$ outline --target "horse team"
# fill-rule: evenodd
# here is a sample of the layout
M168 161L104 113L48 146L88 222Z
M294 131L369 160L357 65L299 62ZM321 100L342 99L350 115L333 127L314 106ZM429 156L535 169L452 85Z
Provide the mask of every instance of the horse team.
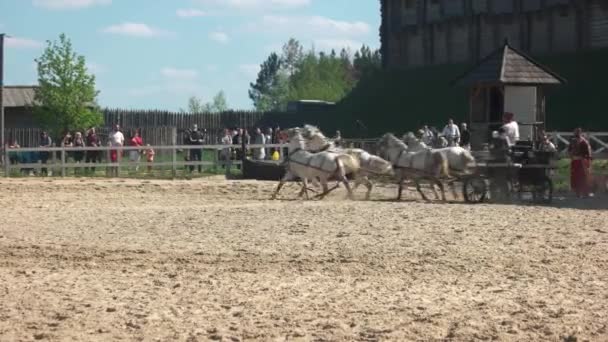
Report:
M379 157L361 149L338 147L316 127L307 125L302 128L287 129L288 155L285 161L287 171L271 198L275 199L286 182L298 179L302 182L300 194L308 199L309 184L320 184L323 192L315 197L323 198L341 184L345 185L349 198L353 199L353 191L362 184L367 188L366 199L369 199L373 186L369 178L373 175L392 175L399 187L397 199L401 199L406 180L412 181L424 200L429 200L421 188L422 182L430 184L436 199L440 199L435 187L441 191L441 200L446 201L443 182L449 185L455 198L459 198L453 185L459 175L467 174L476 161L469 151L461 147L450 147L438 149L432 149L416 138L412 133L407 133L402 140L390 133L385 134L379 141L377 145ZM329 189L329 183L332 179L339 182L335 187ZM355 186L351 188L347 175L353 177Z

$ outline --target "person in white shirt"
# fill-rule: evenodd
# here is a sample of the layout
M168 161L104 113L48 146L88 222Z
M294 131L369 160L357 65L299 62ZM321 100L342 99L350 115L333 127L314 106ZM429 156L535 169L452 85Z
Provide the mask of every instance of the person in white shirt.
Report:
M220 158L223 162L223 166L225 169L225 174L229 176L230 172L232 155L232 151L230 147L227 147L221 150ZM232 133L229 129L224 129L224 135L221 140L222 145L231 146L233 138Z
M504 113L503 118L504 125L502 127L505 133L509 147L514 146L519 139L520 138L519 131L518 123L514 119L514 114L509 112Z
M456 146L459 144L460 136L460 131L457 125L455 125L453 120L451 118L441 134L447 139L449 146Z
M120 125L116 124L113 129L109 136L109 143L111 147L120 147L124 146L124 136L120 129ZM120 152L117 150L110 150L110 158L112 163L117 163L119 159ZM111 176L118 176L118 167L111 167Z

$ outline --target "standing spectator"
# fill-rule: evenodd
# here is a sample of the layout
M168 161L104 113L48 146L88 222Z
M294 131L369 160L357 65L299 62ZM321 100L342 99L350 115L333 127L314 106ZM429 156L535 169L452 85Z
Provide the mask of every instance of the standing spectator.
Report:
M236 130L237 134L233 136L232 143L234 145L236 145L235 150L236 151L235 155L235 159L237 160L241 160L243 156L242 145L244 137L243 136L243 129L239 128Z
M435 139L435 137L433 133L426 124L425 124L421 130L421 137L420 137L423 143L424 143L428 146L432 146Z
M52 140L46 131L41 132L39 147L44 148L48 148L52 147ZM41 163L46 165L50 155L50 152L44 151L45 152L40 152L39 156ZM41 173L44 175L48 175L48 170L45 166L41 169Z
M148 171L149 173L152 172L154 159L155 155L155 151L149 144L146 145L147 149L143 152L146 156L147 161L148 165Z
M96 133L96 129L93 127L88 130L86 141L86 147L97 147L101 146L100 141ZM86 151L86 159L85 161L87 164L92 163L99 163L99 157L100 151ZM95 167L91 167L90 169L94 175L96 170ZM89 170L88 166L86 170Z
M275 130L274 128L274 133L272 141L273 144L280 144L281 138L281 130L279 126L276 126Z
M461 123L461 130L460 135L461 137L460 142L460 146L468 150L470 150L471 146L470 147L471 135L466 123Z
M260 128L256 128L253 143L255 145L265 145L266 143L266 139ZM257 147L253 149L253 158L256 160L264 160L266 157L266 153L265 148L259 148Z
M9 160L10 164L14 165L19 163L19 154L16 152L10 152L9 155ZM13 150L18 149L21 147L20 146L15 138L9 140L8 149L12 149Z
M202 151L200 147L203 143L203 134L199 131L198 127L195 123L192 130L190 134L190 145L199 146L199 147L190 150L190 162L196 162L200 163L202 161ZM198 172L202 174L202 165L200 164L198 166ZM190 165L190 171L193 172L194 170L194 165Z
M112 147L123 147L125 139L123 134L120 130L120 126L117 124L115 124L113 130L109 136L109 145ZM111 163L119 163L120 157L121 152L116 149L110 149L110 155ZM119 166L115 166L110 168L110 176L118 177L119 173Z
M514 114L508 112L503 114L503 121L504 125L502 126L506 135L509 147L513 147L520 138L518 123L514 119Z
M73 138L71 134L67 129L64 133L63 137L62 137L60 146L68 148L73 147ZM68 159L71 157L72 157L73 152L66 152L66 159L70 160Z
M335 146L340 147L341 147L343 142L340 130L337 130L335 134L334 141Z
M448 146L456 146L459 144L460 136L460 131L457 125L455 124L454 123L453 119L449 119L448 123L444 128L442 135L446 138L448 142Z
M550 152L554 153L558 151L555 145L550 141L550 137L548 135L544 134L543 135L540 142L538 146L538 150L544 152Z
M73 141L73 147L77 148L81 148L85 147L85 142L82 136L82 132L76 132ZM73 155L75 163L80 164L84 158L84 151L74 151ZM75 173L79 173L80 168L75 168Z
M249 146L252 142L252 139L248 129L243 129L243 137L245 145L244 155L246 159L249 155Z
M271 127L267 128L266 134L264 136L266 145L267 144L273 144L273 131ZM271 159L271 157L274 151L274 148L266 148L265 152L266 154L266 159Z
M143 141L141 137L141 134L139 130L135 130L129 142L129 146L132 147L139 147L143 146ZM136 163L135 169L136 173L139 169L139 164L141 157L141 150L130 150L129 153L129 158L130 162Z
M226 174L226 175L230 174L231 163L231 159L232 155L230 147L225 147L227 148L222 149L220 156L220 160L223 160L223 167L225 168ZM232 145L233 139L231 132L228 128L224 130L224 135L221 140L221 144L224 145L228 146Z
M569 152L571 159L571 185L572 189L579 198L591 197L590 188L591 175L590 174L592 158L591 148L589 142L585 139L581 128L577 128L574 132L574 138L571 143L569 148Z

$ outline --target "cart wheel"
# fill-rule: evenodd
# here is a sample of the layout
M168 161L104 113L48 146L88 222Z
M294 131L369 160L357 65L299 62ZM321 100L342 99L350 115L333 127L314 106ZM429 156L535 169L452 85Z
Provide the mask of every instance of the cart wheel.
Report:
M487 195L487 186L485 180L481 178L467 178L463 183L463 194L464 198L467 203L482 203L486 199Z
M551 179L547 177L543 177L538 184L534 186L534 190L533 194L535 202L545 204L549 204L552 202L553 190L553 183Z

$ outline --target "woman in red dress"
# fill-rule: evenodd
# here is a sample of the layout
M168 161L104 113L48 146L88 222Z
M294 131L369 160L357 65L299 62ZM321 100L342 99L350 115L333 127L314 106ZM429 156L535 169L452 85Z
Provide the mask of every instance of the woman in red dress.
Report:
M585 197L589 197L590 193L591 175L590 176L591 164L591 148L589 143L583 136L582 129L578 128L574 131L574 139L570 145L569 152L571 159L571 188L576 193L579 198Z

